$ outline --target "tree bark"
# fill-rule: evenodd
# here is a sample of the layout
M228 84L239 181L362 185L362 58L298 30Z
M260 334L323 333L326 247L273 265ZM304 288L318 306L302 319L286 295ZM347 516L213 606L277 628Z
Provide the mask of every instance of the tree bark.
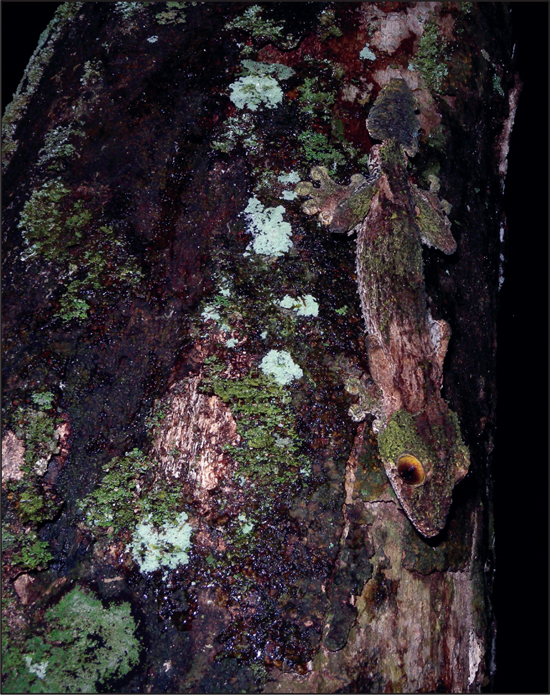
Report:
M3 478L6 650L2 673L5 692L58 691L71 687L121 692L477 692L489 688L494 674L495 625L491 601L494 567L491 461L495 424L496 319L503 231L502 193L519 86L512 63L509 8L503 3L278 3L266 5L219 3L65 3L45 32L4 119L3 316L4 325ZM424 275L431 316L449 322L452 333L444 366L442 395L458 418L471 463L466 479L456 487L445 529L431 540L417 532L401 508L381 464L372 418L358 424L347 413L354 399L344 388L347 378L370 374L357 286L354 237L332 234L303 213L294 189L314 165L324 165L341 185L358 172L368 177L366 158L373 144L364 122L379 92L393 77L405 80L419 106L419 152L408 161L410 179L422 190L437 182L448 207L457 249L451 256L424 247ZM81 637L59 657L64 620L78 621ZM122 633L130 646L111 663L97 646L97 633L112 651Z

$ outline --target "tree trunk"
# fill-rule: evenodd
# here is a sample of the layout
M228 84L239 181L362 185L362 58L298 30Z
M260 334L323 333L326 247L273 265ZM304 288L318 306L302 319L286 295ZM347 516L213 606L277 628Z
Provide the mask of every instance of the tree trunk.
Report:
M503 227L502 194L519 84L512 67L509 8L502 3L270 3L122 3L67 3L60 7L36 50L4 119L4 286L3 508L6 643L3 664L4 691L229 692L476 692L489 687L493 676L495 628L491 600L494 564L490 462L494 438L496 318ZM357 289L355 237L333 234L304 212L295 189L319 165L342 186L357 172L368 178L367 157L378 137L365 123L380 92L393 79L404 80L415 100L421 128L417 154L409 152L408 186L437 195L451 222L457 250L447 256L434 247L422 251L427 309L434 320L448 322L452 332L443 368L443 397L457 417L470 462L468 474L455 489L443 530L430 538L415 529L386 476L372 416L358 423L347 412L357 399L346 390L349 379L376 380Z

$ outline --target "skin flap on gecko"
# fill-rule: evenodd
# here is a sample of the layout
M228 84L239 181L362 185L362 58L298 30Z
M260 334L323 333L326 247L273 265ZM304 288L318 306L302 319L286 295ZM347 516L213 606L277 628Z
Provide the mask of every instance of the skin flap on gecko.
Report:
M387 476L406 514L417 530L426 537L436 536L445 526L454 487L467 473L470 461L469 452L462 439L458 418L441 397L443 366L451 331L446 321L432 319L427 305L421 243L435 247L448 255L457 250L448 218L437 196L436 185L429 191L421 190L409 180L406 157L417 154L420 124L416 115L414 98L404 80L393 78L380 93L368 115L367 128L371 137L383 143L372 147L369 159L370 176L353 175L349 185L341 186L333 181L324 167L314 167L310 173L318 188L309 182L297 183L296 193L309 198L301 207L306 215L318 215L319 221L335 233L357 233L357 268L358 288L368 336L366 340L370 373L373 381L350 379L345 388L359 397L359 402L350 408L350 415L357 422L369 414L376 416L373 427L378 433L378 447Z

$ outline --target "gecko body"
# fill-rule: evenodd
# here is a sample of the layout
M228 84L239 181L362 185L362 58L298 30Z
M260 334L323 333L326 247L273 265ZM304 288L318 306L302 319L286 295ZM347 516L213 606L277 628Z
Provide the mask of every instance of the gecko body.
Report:
M403 80L391 80L379 95L367 119L367 127L372 138L382 140L382 144L373 146L369 161L372 176L353 175L348 186L336 185L324 167L315 167L310 174L319 187L307 182L298 183L297 194L310 197L302 207L307 215L318 214L321 222L334 233L357 232L357 282L366 329L369 369L372 381L350 380L346 388L359 396L359 402L349 410L352 418L358 422L368 413L375 415L374 429L378 431L379 452L389 480L405 512L417 530L427 537L434 537L444 528L451 503L453 487L468 473L469 453L463 442L457 417L441 396L443 364L451 332L447 322L433 320L427 306L421 247L422 241L450 255L456 248L449 221L435 193L419 189L409 180L406 157L417 154L419 123L412 94Z

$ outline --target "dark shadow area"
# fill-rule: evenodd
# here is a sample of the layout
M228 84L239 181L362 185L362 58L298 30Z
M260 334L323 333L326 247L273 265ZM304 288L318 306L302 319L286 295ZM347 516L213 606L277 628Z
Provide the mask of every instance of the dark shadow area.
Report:
M2 114L10 102L22 77L29 60L38 44L40 36L51 20L58 6L63 3L55 2L13 2L4 0L0 3L2 22Z
M504 284L501 291L498 330L498 415L494 459L496 554L495 607L497 619L496 672L495 693L548 692L548 418L547 397L548 375L548 214L548 7L546 3L511 3L519 72L523 85L511 140L505 206L509 228L505 248Z

